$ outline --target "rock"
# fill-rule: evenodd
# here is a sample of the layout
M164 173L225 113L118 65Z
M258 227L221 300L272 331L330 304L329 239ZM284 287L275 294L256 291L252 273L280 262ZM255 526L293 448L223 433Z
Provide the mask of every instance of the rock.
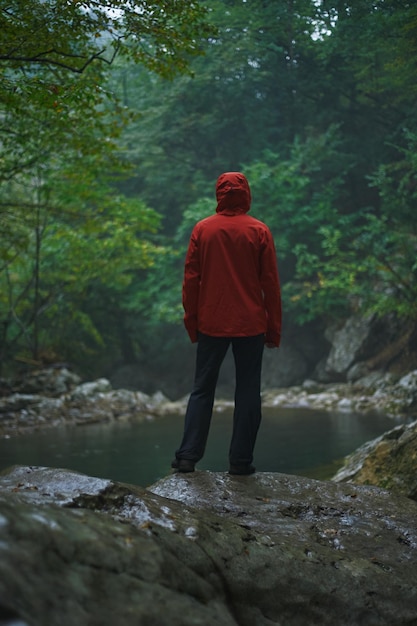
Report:
M417 406L417 370L414 370L401 378L395 386L389 387L386 386L380 387L376 394L389 394L389 399L387 404L391 413L395 413L409 415L413 413Z
M392 491L408 497L417 500L417 420L409 424L403 424L394 428L376 439L366 443L353 453L347 457L344 465L332 479L336 482L346 482L364 485L375 485Z
M264 388L278 387L287 387L301 384L305 379L312 375L318 360L328 353L329 345L320 328L317 324L306 324L302 326L294 326L288 322L279 350L266 350L264 354L263 369L263 384Z
M159 392L152 397L138 391L130 391L121 389L113 390L107 378L91 382L78 385L74 390L59 397L50 397L32 394L15 394L0 399L0 435L18 434L25 430L44 427L118 421L142 421L152 415L164 414L165 406L169 405L169 400Z
M356 378L354 384L359 387L376 390L386 388L396 383L396 378L392 374L388 373L379 370L377 371L370 372L360 377Z
M369 368L366 363L362 361L363 362L358 362L348 369L346 375L346 380L349 382L354 382L362 378L366 378L370 373Z
M264 407L287 408L307 408L321 410L340 410L365 413L375 411L379 411L391 417L402 417L413 416L417 403L417 370L396 382L396 377L388 373L380 373L377 377L372 374L351 384L342 383L322 384L309 380L300 386L283 389L269 389L262 394Z
M147 490L62 470L15 467L0 476L0 595L5 605L32 626L134 625L183 626L217 624L224 626L267 626L274 623L289 626L362 626L411 624L417 620L417 534L415 524L417 503L379 489L311 480L294 476L262 473L246 478L198 471L191 475L171 475Z
M304 355L293 345L289 345L284 341L282 346L277 350L266 350L264 355L263 366L263 384L267 387L276 386L285 387L299 384L310 374L307 361Z
M72 372L64 366L58 365L54 367L43 368L39 370L35 370L23 376L12 384L14 391L20 394L39 394L54 397L68 392L76 386L80 384L81 379L78 375Z
M169 402L169 399L160 391L158 391L153 394L151 398L152 406L157 407L163 405L168 402Z
M0 481L0 596L33 626L57 625L62 626L105 625L169 624L175 626L190 626L197 623L227 626L235 624L222 591L219 576L209 558L188 537L196 525L195 514L188 514L183 508L136 489L67 472L25 468L15 470ZM208 523L208 534L215 534Z
M332 338L332 345L325 367L327 373L340 378L345 377L348 370L358 359L364 355L365 345L369 341L369 337L372 327L373 317L353 316L349 318L341 329L334 332Z
M369 375L376 371L389 372L397 378L406 371L417 368L417 326L415 321L398 318L394 315L387 315L383 317L372 315L368 316L354 315L346 320L343 326L338 328L335 324L326 329L325 336L332 346L326 359L317 362L313 377L325 383L343 380L354 382Z
M188 395L176 401L171 401L161 392L157 392L150 396L139 391L131 391L124 389L112 389L110 382L106 379L100 379L79 385L69 392L57 397L32 394L14 394L0 398L0 436L18 434L27 430L45 427L119 421L129 422L142 421L150 417L185 413ZM372 372L352 383L338 383L324 384L307 378L302 385L285 388L270 388L263 391L262 398L264 407L281 408L309 408L317 410L330 410L359 412L380 411L390 416L408 417L414 414L417 403L417 369L399 379L390 373ZM224 400L217 396L214 408L217 412L228 410L233 406L233 400Z
M91 396L100 393L111 391L112 389L110 382L106 378L102 378L92 382L87 382L76 387L74 391L70 395L70 400L81 401L88 399Z
M401 378L398 383L398 387L404 389L410 396L414 401L417 397L417 370L414 370Z

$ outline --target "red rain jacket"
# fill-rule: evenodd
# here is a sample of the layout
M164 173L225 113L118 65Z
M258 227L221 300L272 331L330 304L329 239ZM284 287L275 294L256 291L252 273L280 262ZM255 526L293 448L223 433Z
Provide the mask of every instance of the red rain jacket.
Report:
M206 218L196 224L192 232L185 262L183 289L184 322L192 343L196 342L198 331L209 336L232 337L252 336L264 333L266 343L279 347L281 328L281 308L280 287L274 243L269 228L260 221L248 215L251 201L250 187L244 175L237 171L221 174L216 185L217 208L216 214Z

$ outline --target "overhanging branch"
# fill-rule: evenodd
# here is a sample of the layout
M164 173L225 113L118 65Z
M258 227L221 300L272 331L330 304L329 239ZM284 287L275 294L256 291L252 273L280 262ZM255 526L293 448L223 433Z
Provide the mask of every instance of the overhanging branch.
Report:
M103 56L107 49L104 48L98 52L93 54L87 58L81 55L69 54L53 49L47 50L32 56L28 55L16 55L10 54L4 55L0 54L0 63L4 62L11 63L24 63L44 65L63 68L72 72L82 74L91 63L97 60L110 65L112 64L120 48L120 44L117 43L110 58L106 58ZM69 59L83 61L82 65L77 66L70 63ZM57 55L66 60L61 60L53 58L49 55Z

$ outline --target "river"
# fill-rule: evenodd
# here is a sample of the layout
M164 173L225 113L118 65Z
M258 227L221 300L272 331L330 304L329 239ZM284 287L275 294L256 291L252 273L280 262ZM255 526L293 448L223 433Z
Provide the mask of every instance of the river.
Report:
M139 424L98 424L78 427L45 429L33 433L0 440L0 469L17 464L66 468L76 470L86 474L144 486L150 485L170 472L170 463L181 438L183 421L182 416L171 415L148 420ZM264 409L255 452L255 461L258 471L266 471L296 474L322 479L331 477L342 464L343 457L367 441L394 427L399 422L379 414L358 414L297 409ZM231 432L231 412L214 413L205 456L196 468L215 471L227 471L228 465L227 453Z

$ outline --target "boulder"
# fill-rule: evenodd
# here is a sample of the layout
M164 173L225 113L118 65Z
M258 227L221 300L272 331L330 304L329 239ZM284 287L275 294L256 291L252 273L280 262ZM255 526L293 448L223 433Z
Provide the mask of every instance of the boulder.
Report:
M198 471L190 475L171 474L148 490L56 469L15 467L0 476L0 596L2 608L31 626L92 626L154 624L160 626L183 626L217 624L221 626L328 626L392 626L417 622L417 533L415 523L417 503L377 488L323 482L281 474L261 473L248 477Z
M417 370L415 370L410 372L401 378L398 382L398 387L403 390L412 400L414 404L417 400Z
M392 314L381 317L374 315L365 316L357 314L352 316L346 320L341 327L333 325L326 329L325 336L331 347L327 357L317 363L314 377L323 382L346 380L352 382L365 377L377 370L384 372L388 371L397 377L417 367L417 327L415 321L401 319Z
M265 350L263 362L263 373L262 377L263 381L263 385L265 388L277 386L286 387L299 384L308 376L310 372L306 358L295 346L284 341L278 350Z
M263 388L295 386L301 383L313 373L318 361L329 352L330 345L324 336L323 330L319 324L307 323L302 326L292 324L291 321L287 321L279 350L265 350L263 365Z
M338 482L346 482L364 485L374 485L385 488L413 499L417 501L417 420L409 424L402 424L385 433L372 441L366 443L346 458L344 465L331 480Z
M51 397L44 395L13 393L12 395L0 398L0 435L14 435L30 430L61 425L74 425L105 422L122 421L142 421L154 414L162 411L161 407L169 404L169 400L160 393L156 393L151 397L139 391L132 391L120 389L114 391L106 378L78 385L69 392L57 397Z
M305 408L319 410L332 410L364 413L378 411L392 417L413 418L417 404L417 369L398 380L390 374L381 372L377 375L371 374L352 383L343 383L321 384L311 380L304 381L303 385L280 389L268 389L263 394L262 400L265 407L282 408Z
M80 384L81 380L79 376L70 370L64 365L57 364L57 365L34 370L28 373L22 375L13 381L8 381L7 385L3 381L3 386L8 396L10 393L29 394L40 394L54 397L70 391L76 386ZM6 395L5 392L0 395Z
M351 316L346 322L342 328L333 332L330 337L332 345L331 349L325 364L325 371L336 379L344 379L348 371L355 362L364 356L366 344L369 343L369 338L373 325L373 317Z
M104 378L99 379L91 382L88 382L78 385L69 396L70 400L80 401L82 402L88 400L92 396L100 393L104 393L112 390L111 384L108 380Z

